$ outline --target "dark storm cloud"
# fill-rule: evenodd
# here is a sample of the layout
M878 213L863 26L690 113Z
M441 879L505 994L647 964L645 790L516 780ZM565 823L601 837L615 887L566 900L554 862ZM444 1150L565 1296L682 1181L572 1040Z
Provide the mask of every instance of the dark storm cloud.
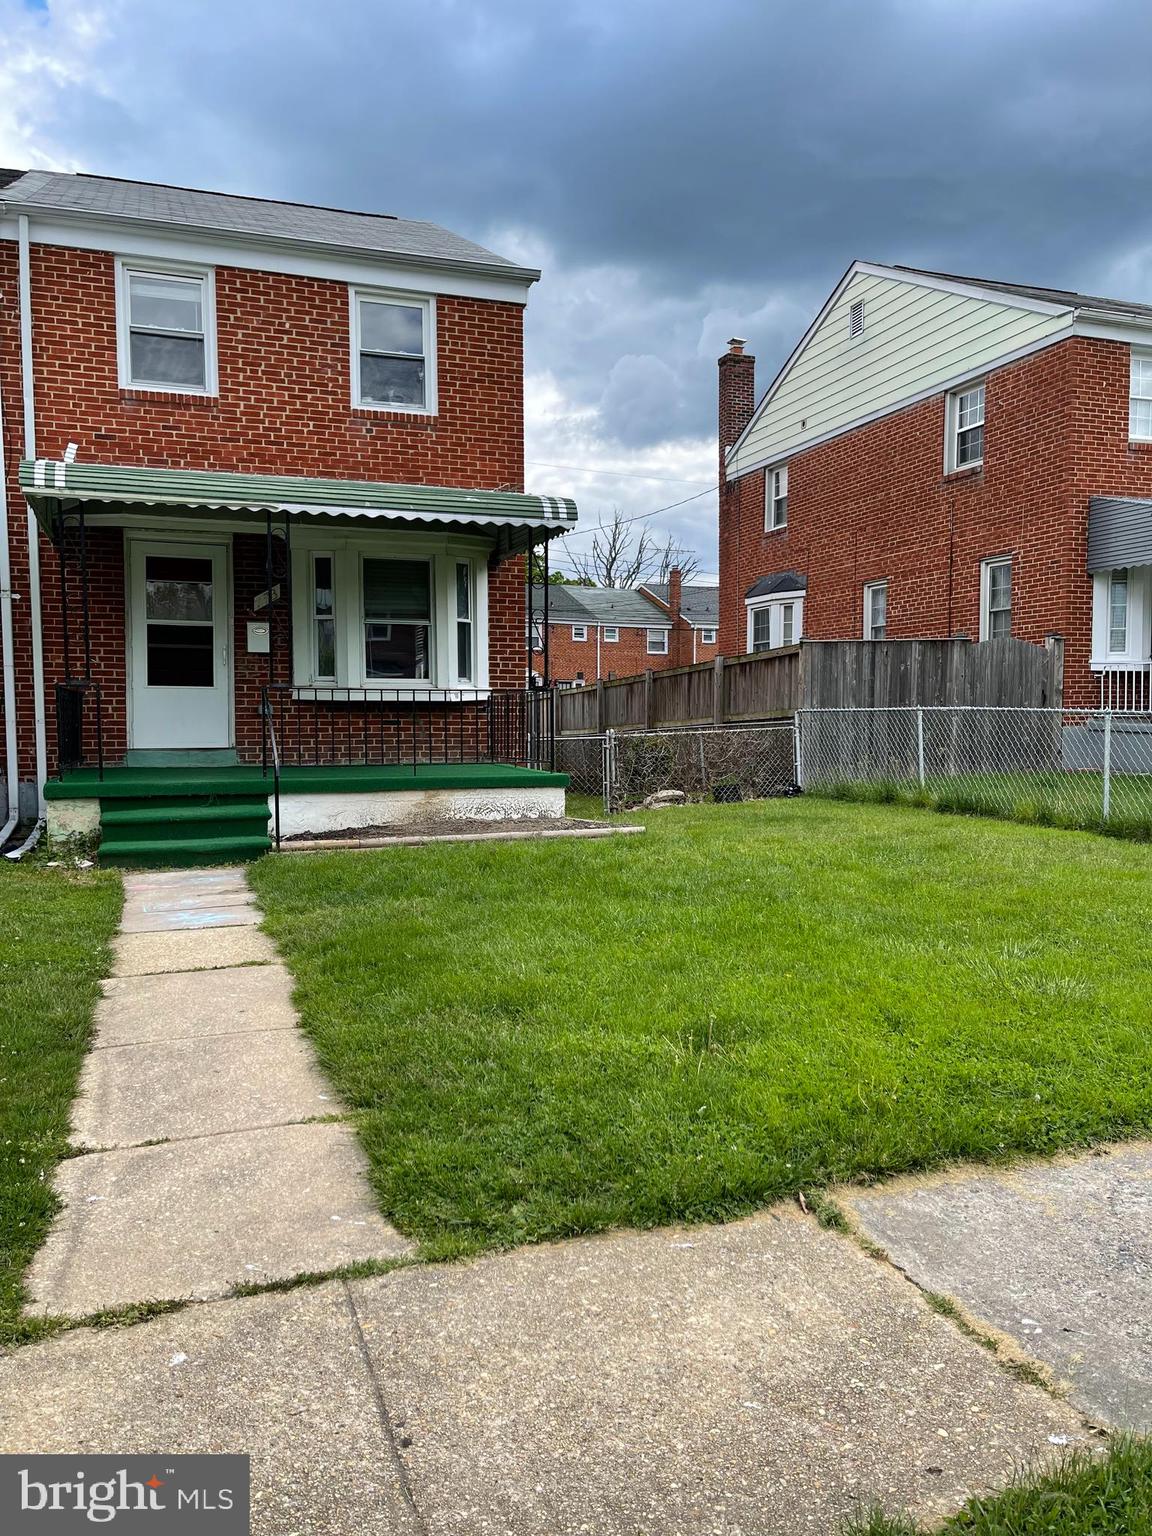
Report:
M1152 240L1152 111L1146 71L1152 52L1152 7L1147 0L799 0L690 0L424 0L421 4L331 0L321 6L273 0L174 6L167 0L122 0L106 11L88 72L42 102L45 141L93 169L434 218L479 239L519 241L543 254L547 277L530 307L529 372L549 373L581 419L579 430L554 421L546 453L583 452L608 463L656 444L702 443L712 431L715 355L733 329L751 336L765 383L838 275L856 257L1090 288L1123 273L1129 297L1151 298L1149 261L1131 256Z

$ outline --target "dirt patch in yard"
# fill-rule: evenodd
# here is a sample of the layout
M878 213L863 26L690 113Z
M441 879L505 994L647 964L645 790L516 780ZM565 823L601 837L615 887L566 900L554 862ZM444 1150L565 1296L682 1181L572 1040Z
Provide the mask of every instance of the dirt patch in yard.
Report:
M385 823L355 828L296 834L282 838L282 846L327 842L343 843L402 837L428 839L499 834L526 836L540 833L584 830L605 827L608 823L585 819L561 817L493 821L473 818L446 820L410 820L399 823Z

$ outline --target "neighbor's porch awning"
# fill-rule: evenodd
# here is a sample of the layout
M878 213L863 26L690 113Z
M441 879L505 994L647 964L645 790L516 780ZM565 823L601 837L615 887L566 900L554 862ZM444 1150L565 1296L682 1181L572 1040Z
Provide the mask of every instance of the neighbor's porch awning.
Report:
M270 512L296 522L332 526L364 525L414 530L433 526L449 531L492 532L499 554L515 554L574 527L577 516L576 503L566 498L505 492L302 477L101 465L65 460L24 460L19 466L20 485L46 533L55 540L62 515L83 507L96 513L148 511L161 516L204 516L264 524Z
M1091 497L1089 503L1087 554L1087 568L1089 573L1116 568L1123 568L1152 564L1152 499Z

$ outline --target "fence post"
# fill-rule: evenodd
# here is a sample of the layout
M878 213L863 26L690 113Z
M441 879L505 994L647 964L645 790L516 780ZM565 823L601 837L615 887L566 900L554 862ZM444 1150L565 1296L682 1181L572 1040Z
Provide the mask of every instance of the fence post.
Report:
M804 786L803 781L803 766L801 728L801 711L797 709L793 718L793 741L794 775L796 789L801 792Z
M612 792L615 773L615 730L609 729L604 732L602 755L602 793L604 813L607 817L612 814Z
M603 678L598 678L596 685L596 726L598 735L604 733L606 726L606 703L605 686Z
M1102 820L1106 822L1110 815L1111 783L1112 710L1107 709L1104 716Z
M925 785L926 780L925 769L924 716L923 707L917 707L917 760L918 782L922 789Z
M713 724L720 725L724 720L724 700L725 658L717 655L713 664Z
M653 672L651 667L644 672L644 729L651 730L653 721Z

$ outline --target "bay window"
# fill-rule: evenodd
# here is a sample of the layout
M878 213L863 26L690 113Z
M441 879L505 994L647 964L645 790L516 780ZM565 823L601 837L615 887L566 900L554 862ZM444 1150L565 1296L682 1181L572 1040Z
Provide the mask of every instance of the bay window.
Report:
M361 688L368 694L413 689L433 695L440 689L487 687L487 549L476 541L383 535L372 539L316 533L310 540L299 540L294 550L293 611L294 682L298 688Z
M747 601L747 650L752 653L798 644L803 634L803 593L775 595L771 600L759 599Z
M1095 572L1093 578L1092 641L1091 664L1095 670L1148 668L1152 648L1152 566L1136 566Z

